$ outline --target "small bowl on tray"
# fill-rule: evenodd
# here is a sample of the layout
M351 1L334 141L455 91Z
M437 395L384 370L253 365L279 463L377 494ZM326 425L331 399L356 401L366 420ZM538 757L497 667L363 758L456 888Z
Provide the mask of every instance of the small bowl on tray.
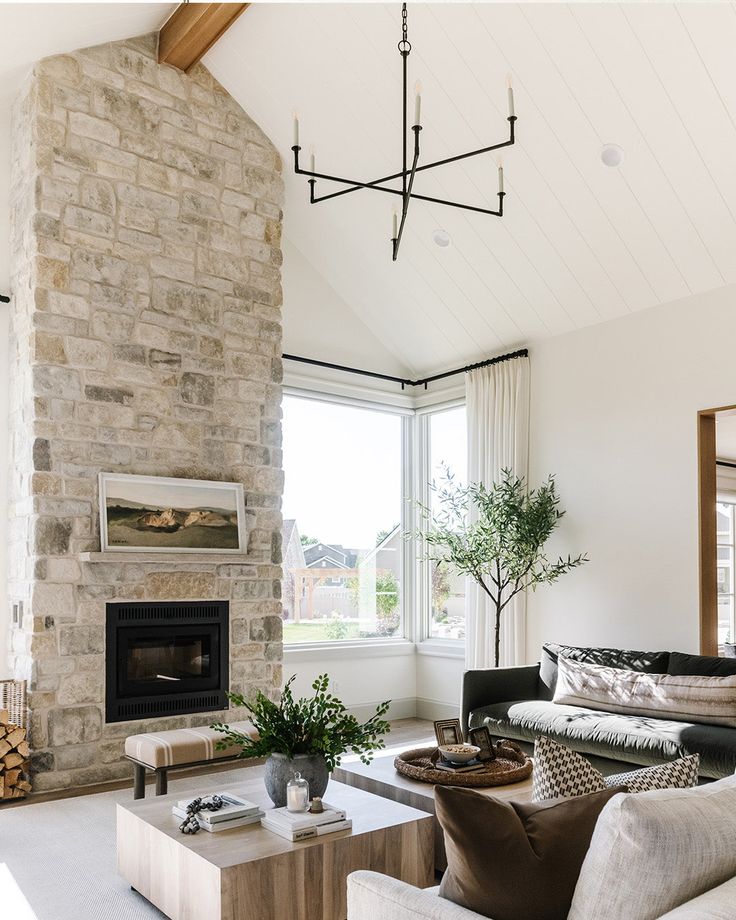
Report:
M480 751L479 747L469 744L451 744L438 747L443 758L453 764L464 764L469 762L475 758Z

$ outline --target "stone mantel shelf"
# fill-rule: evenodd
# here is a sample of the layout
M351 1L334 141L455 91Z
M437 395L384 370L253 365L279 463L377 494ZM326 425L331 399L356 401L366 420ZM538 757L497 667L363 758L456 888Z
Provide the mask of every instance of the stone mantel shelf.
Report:
M172 564L183 565L187 564L206 565L237 564L255 564L253 558L245 554L225 553L162 553L98 551L81 553L78 558L83 562L154 564Z

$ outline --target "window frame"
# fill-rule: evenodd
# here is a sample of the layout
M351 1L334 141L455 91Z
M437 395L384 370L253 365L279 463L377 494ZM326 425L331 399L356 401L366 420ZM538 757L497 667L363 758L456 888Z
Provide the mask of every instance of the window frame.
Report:
M417 653L441 657L462 658L465 653L465 640L433 637L431 633L432 600L431 581L431 567L429 563L418 558L415 569L415 577L419 585L419 603L415 612L417 617L418 634ZM416 410L417 442L418 443L415 498L428 507L431 501L431 490L430 485L432 469L431 442L431 420L432 416L467 405L464 398L455 397L424 406ZM418 518L415 530L420 530L420 522Z
M432 638L430 634L431 608L431 585L429 564L419 559L415 540L402 540L400 560L400 635L394 637L284 643L284 652L292 663L357 657L383 657L416 653L441 657L464 658L465 640ZM430 421L433 414L465 405L465 398L457 395L440 394L433 399L425 395L421 405L416 406L411 398L397 399L395 394L386 394L386 400L370 398L343 392L332 392L328 385L324 390L310 381L309 385L283 385L283 396L353 407L399 416L401 420L401 533L416 532L420 527L421 520L416 502L429 503L431 470Z

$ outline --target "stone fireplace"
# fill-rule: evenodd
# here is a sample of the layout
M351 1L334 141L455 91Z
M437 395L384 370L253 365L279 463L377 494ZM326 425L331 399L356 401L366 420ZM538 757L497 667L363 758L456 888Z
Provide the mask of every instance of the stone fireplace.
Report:
M37 64L15 108L13 129L10 544L9 593L17 614L11 634L15 676L29 679L34 780L36 790L84 785L129 775L121 756L124 737L135 732L203 724L226 715L222 710L121 720L106 717L106 634L109 611L167 602L202 609L217 603L228 605L228 685L241 693L258 688L273 696L281 685L280 500L282 488L280 426L281 333L280 240L283 187L278 154L259 128L201 65L187 75L157 63L155 35L49 58ZM243 556L100 552L97 477L101 471L241 482L245 489L248 544ZM139 638L134 648L140 667L160 664L151 681L179 678L199 653L203 679L213 634L201 629L193 642L168 638L178 671L163 668L164 653ZM155 626L167 625L166 611L159 607ZM129 672L127 690L135 693L135 677Z

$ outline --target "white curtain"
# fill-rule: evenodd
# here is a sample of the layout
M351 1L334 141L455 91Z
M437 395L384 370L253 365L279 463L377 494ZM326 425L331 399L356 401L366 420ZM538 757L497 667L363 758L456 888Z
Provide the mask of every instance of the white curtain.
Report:
M515 474L526 478L528 473L530 370L528 357L519 357L471 371L466 374L466 398L468 445L468 474L470 482L481 482L488 486L498 479L502 470L507 467ZM494 667L495 610L489 600L473 579L468 579L466 585L466 665L467 669ZM525 662L526 597L522 591L502 613L500 652L500 666L510 666Z

